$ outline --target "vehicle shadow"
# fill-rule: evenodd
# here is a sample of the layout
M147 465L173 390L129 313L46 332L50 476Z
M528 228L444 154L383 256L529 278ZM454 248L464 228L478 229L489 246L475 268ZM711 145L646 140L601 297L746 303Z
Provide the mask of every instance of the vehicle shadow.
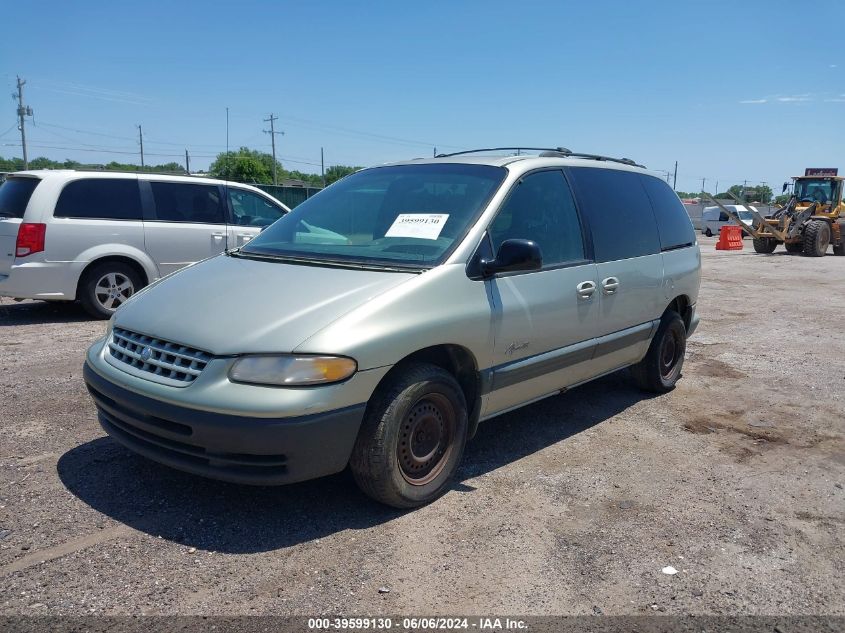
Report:
M317 539L345 529L363 529L393 520L405 513L376 503L359 492L348 469L338 475L283 487L251 487L215 481L177 471L137 456L105 436L79 446L62 455L57 464L58 475L67 489L90 507L126 525L154 536L202 549L228 553L253 553L273 550ZM649 395L636 389L624 371L563 394L482 423L475 439L467 447L451 494L472 494L476 488L462 483L553 445L609 419Z
M0 327L49 323L68 323L88 321L92 321L92 317L87 314L78 303L70 302L57 302L35 301L14 302L3 300L0 304Z

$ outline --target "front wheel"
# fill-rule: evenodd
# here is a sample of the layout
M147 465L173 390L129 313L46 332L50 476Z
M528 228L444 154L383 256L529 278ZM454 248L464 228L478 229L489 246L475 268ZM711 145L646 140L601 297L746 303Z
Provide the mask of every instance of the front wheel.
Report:
M785 248L787 252L792 253L801 253L803 249L803 243L799 242L795 243L784 243Z
M705 235L708 237L712 237L713 235L713 234L710 228L707 228L705 232Z
M803 242L803 252L805 256L820 257L825 255L830 241L831 233L830 227L828 223L822 220L813 220L808 222L804 229Z
M467 440L468 418L466 401L460 386L451 374L439 367L423 363L413 363L396 369L396 375L377 390L370 402L350 460L350 466L356 482L364 493L376 500L396 508L411 508L429 503L445 492L458 466Z
M643 360L631 367L631 372L639 387L647 391L658 393L664 393L672 390L680 377L685 355L686 341L686 330L683 320L675 311L667 311L663 316L657 331Z

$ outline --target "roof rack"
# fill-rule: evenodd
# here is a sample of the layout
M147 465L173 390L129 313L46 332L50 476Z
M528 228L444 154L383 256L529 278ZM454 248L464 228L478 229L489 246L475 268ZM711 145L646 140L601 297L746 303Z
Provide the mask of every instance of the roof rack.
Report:
M617 158L595 154L590 154L574 152L564 147L548 148L518 147L499 147L495 148L488 148L468 150L446 154L438 154L434 158L443 158L482 152L503 151L539 151L541 157L570 157L613 162L644 168L644 165L639 164L628 158Z

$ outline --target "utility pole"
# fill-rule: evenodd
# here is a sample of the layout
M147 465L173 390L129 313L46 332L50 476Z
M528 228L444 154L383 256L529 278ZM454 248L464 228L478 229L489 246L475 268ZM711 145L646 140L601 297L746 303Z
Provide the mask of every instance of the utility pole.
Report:
M139 134L140 150L141 166L143 169L145 165L144 158L143 138L142 131L142 126L138 125Z
M714 190L714 195L716 195L720 192L718 191L719 187L719 182L717 179L716 183L715 192Z
M17 112L19 119L19 127L21 135L21 140L24 170L28 169L28 161L26 140L25 133L25 116L33 116L32 108L23 104L23 87L27 82L21 79L18 75L17 80L17 91L18 105Z
M185 152L185 164L186 174L190 176L190 166L188 149L186 147Z
M673 184L673 190L677 189L676 185L677 183L677 171L678 163L679 162L675 161L674 171Z
M436 145L433 149L433 157L436 158L437 154L437 150Z
M747 201L746 197L747 181L748 180L744 180L743 184L742 193L742 197L743 203Z
M273 164L273 184L277 185L276 153L275 140L275 134L284 135L284 131L276 132L274 128L274 122L279 119L271 113L268 119L262 121L270 123L270 130L264 130L265 133L269 133L271 137Z
M324 150L322 146L321 148L321 175L323 187L325 188L325 176L324 155Z
M702 178L702 181L701 192L704 192L705 190L705 186L706 178Z
M229 168L230 164L229 155L229 107L226 107L226 149L225 172L225 179L228 180L229 178Z

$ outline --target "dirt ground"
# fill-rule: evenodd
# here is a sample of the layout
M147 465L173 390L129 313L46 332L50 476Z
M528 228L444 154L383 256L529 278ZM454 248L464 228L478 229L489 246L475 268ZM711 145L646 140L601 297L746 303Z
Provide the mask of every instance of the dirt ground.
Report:
M102 433L80 375L84 349L104 332L105 323L88 320L79 308L0 299L0 614L404 614L845 614L845 319L845 258L754 254L747 239L744 252L715 252L715 239L701 238L705 272L698 306L702 325L689 343L683 378L674 392L656 398L642 395L623 372L485 423L466 452L456 485L439 502L409 513L383 508L359 493L348 473L289 487L249 488L201 479L146 461L115 444Z

